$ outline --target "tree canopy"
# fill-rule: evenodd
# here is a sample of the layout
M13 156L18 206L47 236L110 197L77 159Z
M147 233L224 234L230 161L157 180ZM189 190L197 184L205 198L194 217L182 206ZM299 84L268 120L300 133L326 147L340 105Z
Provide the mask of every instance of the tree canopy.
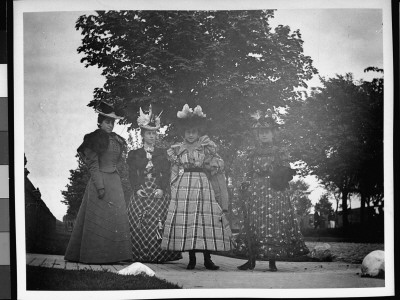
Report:
M286 121L286 137L290 142L292 157L305 163L302 169L303 174L315 174L319 179L330 191L339 190L341 194L342 205L344 220L344 226L347 226L347 201L349 194L354 193L369 195L383 195L383 79L379 78L370 82L355 82L351 74L347 74L344 76L338 75L334 78L321 78L323 86L314 90L310 97L303 103L289 108L289 112Z
M151 102L156 109L163 111L162 119L163 125L174 124L177 112L186 103L193 107L198 104L202 106L210 121L209 133L219 138L222 144L231 144L249 123L249 114L259 109L264 111L268 108L285 106L300 97L295 88L304 86L316 71L312 64L311 58L303 54L303 42L299 31L291 32L289 27L281 25L273 30L269 25L269 20L274 17L272 9L251 11L100 11L93 15L83 15L77 20L76 27L83 35L82 44L77 50L85 56L81 60L86 66L96 66L102 69L102 73L106 79L104 86L95 89L94 98L88 106L93 106L97 100L105 100L114 104L125 112L126 118L123 122L135 127L139 107L147 108ZM176 134L172 125L168 132L170 138L175 138Z
M300 179L300 180L293 181L289 182L290 190L289 188L289 193L290 197L295 209L298 216L303 217L309 214L312 206L312 202L309 198L310 191L309 190L309 185L304 181Z

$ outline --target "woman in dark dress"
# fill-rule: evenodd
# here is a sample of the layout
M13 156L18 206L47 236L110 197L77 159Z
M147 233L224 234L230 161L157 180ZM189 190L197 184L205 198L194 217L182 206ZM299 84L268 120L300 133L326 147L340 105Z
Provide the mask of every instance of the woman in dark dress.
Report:
M84 141L78 149L79 154L89 168L91 177L87 185L70 240L65 255L65 260L90 264L105 264L128 260L132 257L130 249L129 234L129 226L121 180L116 168L117 163L126 147L125 139L113 132L115 119L122 118L115 114L113 107L101 101L96 110L98 114L98 129L84 137Z
M141 110L138 120L138 125L141 129L141 133L143 140L143 147L129 152L127 161L129 168L129 179L133 192L127 210L129 218L133 260L139 262L161 263L181 259L182 257L181 252L164 250L160 247L167 210L169 202L169 189L170 165L167 159L166 150L154 146L156 139L157 131L160 127L160 118L152 114L152 110L150 105L150 111L148 115Z
M277 125L271 116L257 118L253 126L258 144L255 149L250 150L247 156L246 167L246 181L241 184L241 196L247 208L245 225L241 232L246 237L244 242L248 252L249 258L246 263L237 268L241 270L254 269L257 259L269 261L269 271L277 271L276 260L292 257L305 255L309 252L303 240L292 203L291 203L288 191L289 186L288 182L293 178L294 172L290 167L288 153L277 145L274 138L278 129Z
M186 269L194 269L196 264L195 252L203 252L205 269L214 270L220 269L211 260L210 251L226 251L230 250L231 229L225 216L228 201L224 174L224 162L217 153L216 144L205 135L201 136L200 132L206 116L199 105L193 110L186 104L182 111L178 112L178 124L184 136L184 141L174 145L167 151L168 158L171 162L171 198L161 246L164 249L179 251L189 251L189 263ZM220 203L217 202L216 193L218 192Z

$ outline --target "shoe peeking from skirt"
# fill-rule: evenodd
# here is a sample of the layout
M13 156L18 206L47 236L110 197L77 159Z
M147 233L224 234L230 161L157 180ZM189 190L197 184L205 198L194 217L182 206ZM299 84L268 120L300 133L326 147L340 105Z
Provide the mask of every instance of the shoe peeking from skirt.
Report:
M277 270L277 269L276 265L275 260L270 260L269 263L269 271L274 272L278 271Z
M204 265L206 269L211 270L218 270L219 268L219 266L217 266L212 262L210 253L207 251L206 251L202 254L204 254Z
M246 263L237 267L240 270L253 270L255 267L255 259L251 258L250 258Z
M195 252L193 251L189 251L189 262L186 269L191 270L195 268L196 263L196 259Z

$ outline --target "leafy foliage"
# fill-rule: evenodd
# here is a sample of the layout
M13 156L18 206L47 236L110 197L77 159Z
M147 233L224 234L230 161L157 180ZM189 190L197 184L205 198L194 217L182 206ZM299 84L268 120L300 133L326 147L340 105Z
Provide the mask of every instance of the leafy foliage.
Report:
M330 212L333 212L332 204L329 200L329 195L330 194L326 193L322 195L321 196L319 200L315 205L315 210L318 211L321 216L328 216Z
M369 195L383 195L383 78L376 79L371 82L365 82L355 83L351 74L346 74L345 76L337 75L337 77L328 79L322 78L323 87L314 90L309 98L301 104L289 108L289 113L286 119L286 139L290 141L289 146L294 159L304 162L302 170L303 174L315 174L330 191L340 191L344 218L344 226L347 226L347 198L350 193L361 193Z
M289 27L281 25L274 29L269 26L269 21L273 16L273 11L269 10L253 11L100 11L95 15L83 15L77 20L76 27L83 35L82 44L77 50L85 56L81 60L87 66L98 66L107 80L103 87L94 89L94 98L88 106L93 106L99 100L105 100L113 103L120 109L124 109L126 118L122 122L135 127L140 107L147 108L151 102L155 111L163 111L162 118L163 125L169 125L166 138L177 141L179 134L174 125L177 112L186 102L192 107L198 104L202 106L210 121L207 131L221 147L223 157L227 163L227 171L229 177L232 162L243 142L244 129L249 128L250 114L257 110L286 106L301 97L296 88L306 86L305 82L311 78L316 72L311 59L303 54L303 42L299 31L291 32Z
M69 184L66 185L67 190L61 191L64 198L61 202L67 205L67 215L69 216L76 217L80 207L85 190L90 178L90 174L88 169L85 165L81 158L77 154L76 156L78 159L78 167L74 170L70 170Z
M289 191L290 197L294 205L296 212L297 216L303 217L309 214L312 206L312 202L309 198L310 191L308 191L309 189L309 185L304 181L300 179L301 180L291 181L289 183L290 187Z

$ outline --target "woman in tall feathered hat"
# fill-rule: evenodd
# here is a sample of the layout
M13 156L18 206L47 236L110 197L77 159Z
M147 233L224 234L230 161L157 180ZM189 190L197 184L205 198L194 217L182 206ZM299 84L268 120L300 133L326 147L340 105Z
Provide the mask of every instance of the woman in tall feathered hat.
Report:
M129 152L127 162L129 169L129 179L133 192L127 207L130 226L133 261L142 262L161 263L181 259L182 257L181 252L164 250L160 247L169 201L169 189L170 167L165 149L155 147L157 132L160 127L160 115L155 115L150 104L148 114L144 113L141 107L137 121L143 141L143 147Z
M295 212L288 193L289 183L295 173L290 167L288 153L277 144L275 140L279 126L273 117L272 111L268 109L267 114L256 113L253 117L253 123L252 127L258 145L247 153L245 182L241 183L240 192L244 216L244 225L237 241L239 248L244 247L247 251L249 259L246 263L237 268L241 270L254 269L257 260L269 260L269 271L277 271L276 260L292 257L306 255L309 251L304 243L296 217Z
M84 140L77 150L81 158L88 167L91 176L87 185L65 256L66 260L75 262L101 264L113 263L131 259L129 232L129 224L121 181L116 166L126 148L126 142L122 137L113 132L115 120L123 118L117 115L112 105L102 101L94 108L98 115L97 122L98 129L84 136Z
M230 251L230 243L231 231L225 213L228 208L228 200L224 172L224 162L218 154L216 145L207 135L202 135L206 119L206 116L199 105L192 109L186 103L182 110L177 113L177 124L184 137L183 142L173 145L167 152L168 158L171 163L171 200L168 211L161 247L169 250L189 252L189 263L186 269L194 269L196 264L196 257L195 252L203 252L205 269L214 270L220 269L211 260L210 251Z

